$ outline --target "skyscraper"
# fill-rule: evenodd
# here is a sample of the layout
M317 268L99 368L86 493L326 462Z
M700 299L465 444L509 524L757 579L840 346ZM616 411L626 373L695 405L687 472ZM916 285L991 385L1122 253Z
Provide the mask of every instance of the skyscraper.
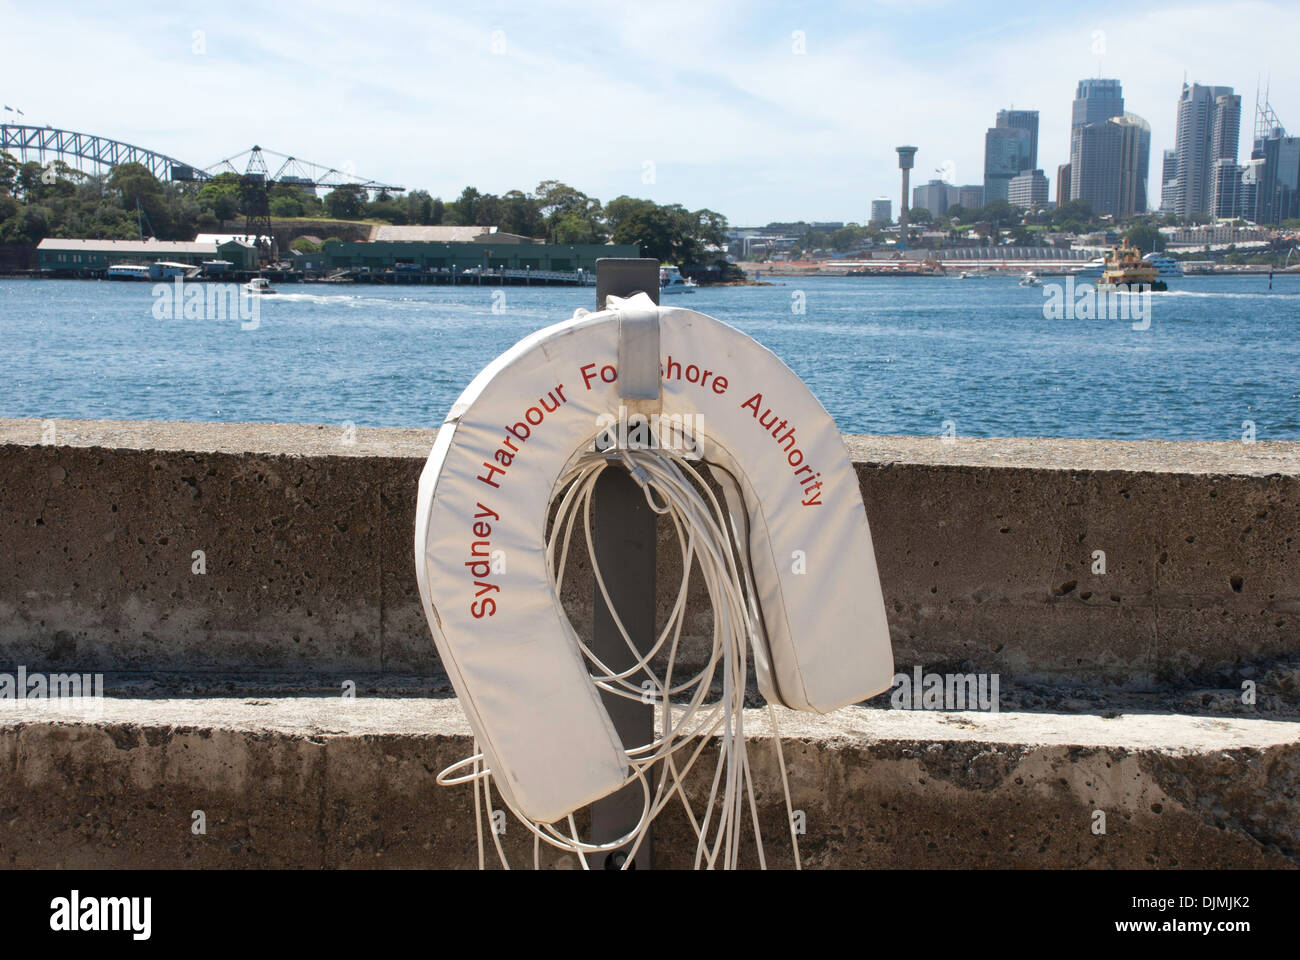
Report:
M1056 202L1058 207L1062 206L1070 200L1071 178L1071 166L1068 162L1057 167L1057 179Z
M1231 87L1184 83L1178 104L1176 136L1177 170L1177 183L1174 212L1182 219L1210 212L1213 200L1212 191L1214 161L1222 159L1237 161L1240 119L1240 97L1234 94Z
M891 200L886 197L878 197L871 202L871 221L875 222L888 224L892 222L892 207Z
M1121 83L1118 79L1089 78L1079 81L1072 111L1072 128L1109 119L1124 114L1124 104Z
M1126 113L1121 116L1084 124L1072 131L1071 199L1086 201L1094 214L1122 219L1146 211L1150 140L1150 126L1136 114Z
M1162 171L1161 200L1159 209L1162 214L1174 213L1177 187L1177 151L1172 149L1163 150Z
M984 195L986 203L998 199L1007 200L1010 180L1025 170L1029 169L1030 133L1026 128L998 127L989 128L986 133L984 179Z
M1148 205L1148 179L1151 132L1149 124L1142 118L1132 113L1127 113L1108 122L1121 128L1117 215L1120 219L1146 212Z
M1095 213L1114 213L1118 207L1119 173L1119 130L1107 124L1110 119L1124 115L1124 100L1119 79L1088 78L1079 81L1072 109L1069 199L1088 201Z
M1243 175L1242 194L1243 216L1259 224L1276 224L1286 219L1300 217L1300 138L1289 136L1269 104L1266 91L1262 104L1257 96L1255 133L1251 158Z
M1038 142L1039 112L1035 110L1020 110L1010 109L998 111L996 118L996 127L1000 128L1019 129L1025 130L1029 136L1028 151L1022 171L1036 169L1038 165Z

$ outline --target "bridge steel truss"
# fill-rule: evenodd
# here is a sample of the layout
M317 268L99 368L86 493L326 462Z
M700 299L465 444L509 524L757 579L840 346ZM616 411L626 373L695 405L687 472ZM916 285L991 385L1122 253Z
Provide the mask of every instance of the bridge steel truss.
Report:
M14 124L0 124L0 150L15 155L21 162L36 159L43 164L49 159L75 158L108 168L124 163L133 162L143 165L159 180L206 180L211 176L202 169L159 153L119 141L83 133L41 126Z

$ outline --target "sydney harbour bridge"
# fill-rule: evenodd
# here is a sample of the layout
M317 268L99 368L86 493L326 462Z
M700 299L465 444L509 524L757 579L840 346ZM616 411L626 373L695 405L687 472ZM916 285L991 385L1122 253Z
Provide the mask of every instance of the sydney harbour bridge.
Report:
M263 183L282 183L308 188L354 186L370 191L401 192L402 187L365 178L350 170L342 170L255 147L206 167L190 164L153 150L101 136L37 125L2 123L0 127L0 151L6 152L23 162L35 161L44 166L56 160L87 173L103 173L120 164L139 163L160 180L179 182L207 181L221 172L260 178ZM273 173L267 164L267 156L281 162Z

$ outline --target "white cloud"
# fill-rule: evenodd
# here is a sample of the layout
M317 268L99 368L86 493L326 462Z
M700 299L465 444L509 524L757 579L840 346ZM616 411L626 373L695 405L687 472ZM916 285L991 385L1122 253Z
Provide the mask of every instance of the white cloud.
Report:
M1004 5L886 3L825 9L733 2L710 3L491 5L443 12L383 1L263 8L251 19L217 7L131 9L0 5L7 35L4 98L23 107L30 120L122 138L204 166L255 144L337 167L350 160L361 173L452 197L467 183L494 193L556 177L606 199L624 192L720 210L737 223L792 218L863 219L872 196L898 193L894 145L907 141L920 146L914 182L950 162L960 183L981 181L983 136L998 109L1012 105L1041 111L1039 161L1050 177L1067 157L1069 108L1078 79L1099 74L1122 79L1128 108L1152 123L1152 192L1158 194L1160 150L1172 145L1175 104L1185 69L1191 81L1231 84L1243 95L1243 155L1249 147L1256 76L1271 69L1274 105L1300 129L1293 39L1300 34L1300 8L1261 2L1185 4L1134 12L1129 4L1011 16ZM191 53L193 30L205 30L206 54ZM656 183L642 184L644 160L656 162ZM1093 55L1094 30L1104 31L1106 54ZM804 31L807 53L792 52L794 30ZM505 54L492 53L493 30L504 33Z

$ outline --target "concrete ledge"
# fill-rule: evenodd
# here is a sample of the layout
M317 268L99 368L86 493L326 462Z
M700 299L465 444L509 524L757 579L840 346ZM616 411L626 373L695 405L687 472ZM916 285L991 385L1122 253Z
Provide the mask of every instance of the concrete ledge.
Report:
M0 709L0 848L6 867L138 868L143 867L470 867L475 864L473 815L467 787L439 788L433 782L437 771L469 754L471 740L456 700L279 698L242 700L101 701L102 715L91 719L51 702ZM823 718L778 711L795 806L806 813L803 861L813 867L1093 867L1296 867L1300 859L1300 723L1130 714L1111 719L1033 714L944 714L848 708ZM764 711L746 716L760 812L771 863L789 865L779 778ZM657 866L689 867L694 844L676 807L657 826ZM531 841L512 819L504 840L513 866L531 864ZM206 814L206 836L190 831L196 809ZM1097 810L1105 813L1106 834L1092 833ZM574 867L547 849L544 865Z
M436 674L441 671L418 603L411 550L416 483L434 432L298 425L0 420L0 661L51 671L289 671ZM956 664L1026 682L1111 684L1142 691L1199 681L1212 672L1231 680L1243 665L1300 652L1300 443L1173 443L848 437L870 517L899 666ZM574 585L563 599L580 630L590 615L590 594ZM690 630L705 636L712 620L702 601ZM661 585L678 578L673 552L665 548ZM194 550L205 551L206 574L192 574ZM1105 553L1106 573L1093 573L1095 551Z
M303 425L0 420L0 661L35 669L439 674L439 666L420 609L410 551L416 483L434 432ZM1242 666L1300 651L1300 444L1185 444L1044 440L958 440L906 437L845 437L862 481L899 665L958 663L1017 682L1114 684L1136 690L1199 682L1214 672L1231 684ZM579 629L590 615L590 593L574 587L563 598ZM691 631L706 636L711 618L701 601ZM681 576L666 548L662 583ZM204 550L207 573L191 574L193 550ZM1105 553L1106 574L1092 572L1098 550Z

